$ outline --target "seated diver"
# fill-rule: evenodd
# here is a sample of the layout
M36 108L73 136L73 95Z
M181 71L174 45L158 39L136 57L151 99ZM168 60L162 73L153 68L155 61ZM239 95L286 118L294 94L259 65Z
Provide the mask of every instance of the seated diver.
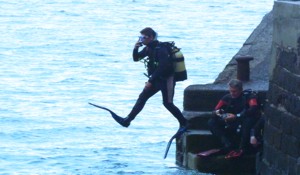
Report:
M218 103L215 109L213 117L208 121L209 128L213 135L217 137L222 143L223 147L214 153L221 154L226 154L225 158L230 158L239 157L246 153L250 152L252 148L249 141L250 139L250 131L255 124L259 116L258 110L258 106L256 96L248 95L246 96L243 92L243 86L242 82L236 79L232 79L228 84L229 88L229 94L225 95ZM238 142L234 141L238 140Z

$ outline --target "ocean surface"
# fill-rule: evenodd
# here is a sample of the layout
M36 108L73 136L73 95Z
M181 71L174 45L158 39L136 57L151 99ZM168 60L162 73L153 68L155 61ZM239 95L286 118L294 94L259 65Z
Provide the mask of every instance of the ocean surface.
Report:
M131 61L132 49L139 36L139 31L145 27L151 27L158 32L160 41L175 41L177 46L181 48L185 56L189 79L177 84L174 103L183 111L183 89L192 84L212 83L227 63L237 52L262 19L273 7L273 0L252 1L248 0L187 0L183 1L139 0L20 0L0 1L0 150L0 175L44 175L48 174L67 175L200 175L200 173L178 167L175 163L175 141L172 145L167 158L163 158L168 139L177 131L178 124L174 117L163 107L160 92L149 100L144 109L128 128L124 128L115 123L107 112L91 106L87 102L99 104L112 109L121 116L126 116L133 106L147 79L143 74L145 70L143 63Z

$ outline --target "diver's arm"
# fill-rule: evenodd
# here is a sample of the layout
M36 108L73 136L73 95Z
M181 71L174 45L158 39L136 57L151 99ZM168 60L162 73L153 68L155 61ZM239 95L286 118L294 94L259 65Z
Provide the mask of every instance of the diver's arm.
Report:
M145 46L139 53L139 49L140 45L137 45L140 43L136 43L134 48L133 51L133 55L132 53L133 57L133 61L139 61L145 57L147 56L147 50Z

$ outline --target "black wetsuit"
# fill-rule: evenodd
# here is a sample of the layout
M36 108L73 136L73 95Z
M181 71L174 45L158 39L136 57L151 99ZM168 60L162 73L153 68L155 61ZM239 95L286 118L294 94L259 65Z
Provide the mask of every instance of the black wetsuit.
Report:
M148 62L147 69L149 78L148 82L149 82L153 85L149 88L144 88L136 102L132 110L128 115L129 119L134 119L143 108L145 104L148 99L159 91L161 91L163 100L163 105L167 108L178 121L181 127L186 125L186 120L179 109L173 104L173 100L175 87L176 82L174 80L174 76L173 63L169 55L167 48L162 45L161 46L157 40L150 43L144 48L139 53L138 48L134 48L133 53L133 60L138 61L148 56Z
M239 135L241 139L239 149L246 151L250 148L250 130L254 125L258 118L258 107L256 97L252 96L246 96L242 94L237 98L232 98L230 94L227 94L221 99L215 109L216 110L222 109L225 113L240 114L240 117L232 121L226 123L221 117L216 116L210 119L208 122L209 127L212 133L220 139L223 144L226 151L233 149L238 145L232 141Z

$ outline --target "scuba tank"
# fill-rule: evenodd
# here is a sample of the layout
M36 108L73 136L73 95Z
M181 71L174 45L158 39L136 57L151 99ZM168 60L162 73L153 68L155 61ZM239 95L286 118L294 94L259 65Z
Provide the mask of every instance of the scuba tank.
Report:
M182 53L179 48L176 47L173 41L173 46L171 52L172 50L171 56L173 61L174 71L174 75L175 81L183 81L187 79L187 73L185 65L184 57Z

